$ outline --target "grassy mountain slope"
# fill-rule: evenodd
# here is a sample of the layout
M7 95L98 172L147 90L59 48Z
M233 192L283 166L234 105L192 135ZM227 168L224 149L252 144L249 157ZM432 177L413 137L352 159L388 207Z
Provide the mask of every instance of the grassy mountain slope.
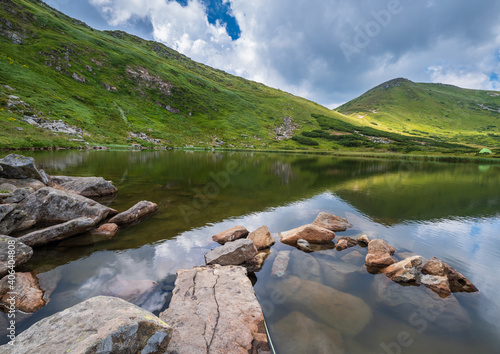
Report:
M87 142L99 144L129 144L182 146L187 145L206 146L273 148L299 147L297 142L285 138L287 127L289 131L320 127L311 114L318 113L347 121L351 119L305 99L240 78L195 62L164 45L117 31L97 31L76 20L70 18L36 0L1 0L0 5L0 125L0 147L75 146ZM40 122L60 120L69 126L81 128L75 136L35 127L25 122L30 117ZM130 133L145 135L130 138Z
M338 112L348 115L359 120L359 124L364 124L381 129L416 136L436 138L456 142L494 147L500 147L500 92L464 89L449 85L437 84L415 83L409 80L400 78L382 84L370 90L361 96L337 108Z

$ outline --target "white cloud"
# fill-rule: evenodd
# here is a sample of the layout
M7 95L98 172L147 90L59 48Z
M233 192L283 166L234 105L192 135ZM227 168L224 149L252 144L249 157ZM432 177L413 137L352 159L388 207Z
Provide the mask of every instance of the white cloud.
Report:
M353 45L359 31L373 30L377 20L375 14L387 13L390 9L389 2L330 0L313 0L305 2L300 0L249 1L245 0L230 0L232 12L241 29L241 38L232 41L222 24L209 24L202 0L190 0L184 8L175 1L155 0L88 0L104 15L110 25L130 23L137 19L147 19L152 25L154 38L196 60L241 76L332 106L353 98L381 82L400 76L423 82L436 81L474 88L496 88L489 80L491 73L500 71L498 53L500 46L500 28L497 24L500 2L487 0L478 5L465 0L451 0L420 2L400 0L398 9L368 39L368 43L351 55L349 64L340 46L341 42Z

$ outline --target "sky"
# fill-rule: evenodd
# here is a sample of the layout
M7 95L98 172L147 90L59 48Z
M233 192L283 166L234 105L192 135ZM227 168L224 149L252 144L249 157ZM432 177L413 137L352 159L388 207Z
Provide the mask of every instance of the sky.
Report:
M144 38L161 42L197 61L242 77L307 98L332 109L360 95L378 84L397 77L404 77L416 82L446 83L466 88L500 90L500 0L483 0L476 2L467 0L218 0L44 0L47 4L98 29L120 29Z

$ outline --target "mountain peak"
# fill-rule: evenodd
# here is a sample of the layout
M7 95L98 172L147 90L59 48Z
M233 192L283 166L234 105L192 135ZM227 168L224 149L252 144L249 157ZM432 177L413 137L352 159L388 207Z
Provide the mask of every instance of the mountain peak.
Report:
M383 83L375 87L374 89L380 88L383 89L389 89L389 88L402 86L405 84L413 84L415 83L410 80L405 78L403 78L399 77L401 78L396 78Z

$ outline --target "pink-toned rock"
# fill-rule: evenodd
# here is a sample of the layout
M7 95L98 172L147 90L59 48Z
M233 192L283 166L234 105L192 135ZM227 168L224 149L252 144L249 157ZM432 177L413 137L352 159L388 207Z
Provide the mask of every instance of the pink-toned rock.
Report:
M266 249L262 251L261 251L255 255L252 259L251 259L242 265L245 266L249 272L258 272L262 267L266 259L270 254L270 249Z
M212 240L219 243L220 244L225 244L226 242L230 242L241 238L245 238L249 233L249 232L245 227L241 226L234 226L212 237Z
M365 234L363 234L363 235L357 238L357 242L363 247L367 247L370 242L370 241L369 237Z
M268 229L267 226L261 226L261 227L254 231L249 234L248 239L252 240L259 251L260 250L265 249L271 247L275 242L271 235L271 234Z
M435 257L433 257L422 267L422 273L424 274L438 276L444 276L448 278L451 292L477 292L478 290L468 279L459 272L447 264Z
M310 224L308 224L303 226L287 231L280 233L281 242L288 244L295 245L299 239L303 239L310 243L326 243L330 242L335 238L335 234L333 231Z
M112 237L116 234L119 228L117 224L113 223L107 223L100 226L96 229L92 231L92 234L111 238Z
M449 282L447 277L443 276L425 275L420 275L419 282L435 292L442 297L446 297L452 294Z
M368 246L368 253L365 259L365 264L370 267L383 268L397 262L395 258L392 257L395 251L393 247L389 245L383 240L379 239L375 239L370 242Z
M324 212L320 212L317 217L312 224L332 231L344 231L353 226L345 218Z
M35 312L42 308L46 303L43 299L43 292L40 288L38 280L32 273L16 273L14 289L10 288L8 276L6 276L0 280L0 305L7 309L10 309L11 305L14 305L15 309L29 313ZM14 297L13 295L8 293L16 293ZM12 297L15 299L11 302Z
M132 207L126 211L118 214L109 220L109 223L114 223L120 225L133 223L139 221L149 215L157 211L159 206L155 203L148 201L140 201Z
M358 245L357 241L354 239L350 237L340 237L337 242L336 249L339 251L345 250L345 249L353 247Z
M423 264L423 258L420 256L414 256L393 264L381 270L386 276L395 282L402 283L406 283L413 282L417 281L418 275L421 268Z

